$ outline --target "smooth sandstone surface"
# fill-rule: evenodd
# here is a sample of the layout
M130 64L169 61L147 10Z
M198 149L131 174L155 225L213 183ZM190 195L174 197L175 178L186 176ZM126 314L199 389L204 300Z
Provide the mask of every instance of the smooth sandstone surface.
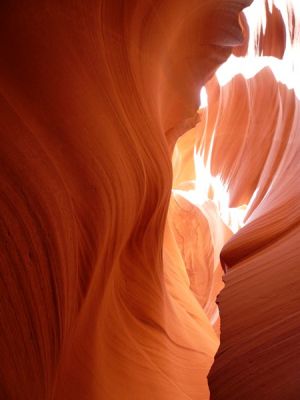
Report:
M250 1L149 0L30 1L2 1L0 8L0 76L1 186L0 355L0 398L13 400L70 399L204 399L209 397L207 375L218 346L218 337L209 320L213 301L204 304L206 284L199 288L196 281L193 286L201 305L190 289L184 263L180 272L179 256L172 251L173 239L166 222L172 184L171 153L177 137L185 132L198 107L200 88L243 39L238 14Z
M298 1L230 0L131 0L49 1L2 1L0 8L0 158L1 206L0 243L0 400L209 400L298 400L300 391L300 140L299 87L295 79L299 66L299 5ZM247 211L244 226L234 234L240 224L234 218ZM199 110L199 92L204 85L208 101L202 96Z
M266 15L265 24L261 23L256 49L248 48L248 53L255 52L261 56L261 67L251 76L236 75L222 88L224 116L217 115L217 127L221 126L224 137L216 135L216 143L214 163L232 187L233 201L239 201L246 196L252 196L245 226L226 243L221 252L221 260L226 272L224 278L225 286L218 298L221 320L221 344L208 378L212 400L226 399L299 400L300 386L300 277L299 273L300 259L300 148L299 67L299 2L275 2L272 7L257 1L252 5ZM236 156L230 160L231 150L221 159L220 151L225 148L227 139L238 131L241 138L240 146L235 147ZM226 148L235 146L233 139ZM265 56L271 56L276 58L266 60Z

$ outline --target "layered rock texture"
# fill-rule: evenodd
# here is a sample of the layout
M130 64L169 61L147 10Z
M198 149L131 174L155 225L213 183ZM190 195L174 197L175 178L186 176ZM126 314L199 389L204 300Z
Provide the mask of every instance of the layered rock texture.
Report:
M297 400L300 392L300 207L299 70L299 6L296 1L200 0L79 0L1 1L0 10L0 158L1 206L0 243L0 400L195 400L222 399Z
M221 316L221 344L209 376L209 382L212 400L225 399L298 400L300 392L300 225L300 171L299 56L299 2L278 2L266 4L254 1L252 13L258 12L263 17L261 23L247 15L253 41L249 43L248 57L240 63L233 59L219 71L219 79L226 77L221 91L223 106L229 112L216 116L223 129L219 148L216 152L216 169L226 176L232 195L232 202L246 201L253 195L244 227L226 243L221 253L221 260L227 272L224 277L225 287L218 298ZM221 158L223 166L217 161L222 149L229 152ZM237 64L236 72L232 73L229 81L226 76ZM228 160L228 153L232 156L234 148L234 159ZM228 144L229 135L236 137ZM236 131L242 139L237 140ZM255 58L256 53L260 55L259 59ZM218 129L215 136L218 141Z

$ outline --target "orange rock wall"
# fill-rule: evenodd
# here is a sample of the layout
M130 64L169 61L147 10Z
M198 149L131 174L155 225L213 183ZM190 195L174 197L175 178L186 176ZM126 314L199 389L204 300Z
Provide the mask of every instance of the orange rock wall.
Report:
M266 16L266 29L258 34L258 53L265 56L270 55L279 58L274 65L274 70L267 66L247 80L242 76L237 76L222 90L231 91L222 98L224 110L231 110L228 117L233 123L224 123L222 132L227 139L230 135L230 127L239 127L239 135L244 137L242 155L239 150L236 164L226 157L219 162L220 151L224 147L220 135L220 146L215 153L215 168L219 168L229 181L234 193L234 201L255 191L245 226L227 242L221 253L221 260L227 271L224 278L225 286L218 298L221 318L221 344L209 376L211 399L216 400L227 399L298 400L300 391L300 314L300 277L299 273L300 257L300 144L299 84L296 77L299 72L299 52L297 40L299 33L299 8L296 2L276 2L282 7L270 9L262 3ZM283 70L283 81L279 82L276 72ZM220 126L225 118L219 115ZM232 137L238 130L231 131ZM289 17L286 21L284 26L285 15Z
M2 1L0 8L0 75L1 189L0 350L0 398L13 400L88 399L206 399L209 395L206 377L218 345L217 335L189 287L186 267L177 268L180 256L171 251L174 239L165 227L172 181L170 152L178 136L185 131L198 106L200 87L229 55L232 48L243 40L238 20L239 13L249 0L228 1L134 0L49 1ZM163 255L163 236L166 229L165 246Z
M300 259L300 195L299 86L289 77L291 62L298 69L299 11L296 0L284 3L255 0L251 6L255 16L254 22L240 10L251 4L251 0L156 0L26 1L20 0L0 3L0 130L1 134L0 315L0 400L153 400L206 400L211 395L211 400L298 400L300 359L300 280L298 270ZM200 148L214 175L218 175L229 191L231 207L249 203L245 226L234 236L222 219L210 196L199 206L191 203L183 194L197 177L194 154ZM270 55L277 58L273 68L267 63L248 76L235 68L232 52L246 67L251 54L256 64ZM205 84L209 103L197 113L200 89ZM216 70L226 59L230 77L224 82ZM220 321L215 301L217 296L221 315L221 344L213 364L219 344ZM288 73L278 71L282 65L290 68ZM226 271L223 288L221 263Z

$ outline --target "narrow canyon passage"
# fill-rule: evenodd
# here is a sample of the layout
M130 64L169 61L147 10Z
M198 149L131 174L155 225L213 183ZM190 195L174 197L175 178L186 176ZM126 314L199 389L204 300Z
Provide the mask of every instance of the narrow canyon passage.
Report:
M1 184L0 207L0 400L298 400L300 391L300 9L299 0L43 0L8 0L0 3L0 180Z

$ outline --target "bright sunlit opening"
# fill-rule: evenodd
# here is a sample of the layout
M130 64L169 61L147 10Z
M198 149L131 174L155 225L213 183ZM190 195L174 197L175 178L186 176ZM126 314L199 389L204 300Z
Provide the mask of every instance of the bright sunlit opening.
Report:
M203 109L207 107L208 105L208 97L207 92L205 87L204 85L201 89L200 94L200 105L199 109Z
M250 7L246 8L244 12L249 28L248 54L244 57L237 57L233 55L217 70L215 75L219 85L223 87L233 80L235 76L241 75L248 81L267 67L272 73L276 81L282 83L289 89L294 90L296 96L300 99L300 61L299 56L300 26L296 19L294 26L293 38L290 33L292 10L296 16L300 16L300 0L288 0L288 2L280 0L254 0ZM194 167L196 176L191 190L174 190L196 206L201 207L208 202L212 202L215 206L224 223L234 232L242 227L246 216L258 192L258 188L253 194L249 204L234 208L230 208L230 195L227 184L223 181L219 175L215 176L211 174L211 160L214 143L214 131L207 150L207 143L194 150ZM275 6L280 12L285 28L285 46L283 58L279 59L275 57L259 55L259 37L267 32L267 14L274 12ZM206 118L209 113L209 91L203 86L200 92L200 111Z
M229 206L230 200L230 195L228 189L225 184L221 179L220 176L212 176L210 169L210 163L204 163L204 156L194 151L194 164L196 173L196 177L193 189L187 190L174 190L174 192L179 194L191 203L200 208L208 202L210 202L214 204L219 215L225 224L231 229L233 233L237 232L243 225L248 208L246 205L234 208Z

